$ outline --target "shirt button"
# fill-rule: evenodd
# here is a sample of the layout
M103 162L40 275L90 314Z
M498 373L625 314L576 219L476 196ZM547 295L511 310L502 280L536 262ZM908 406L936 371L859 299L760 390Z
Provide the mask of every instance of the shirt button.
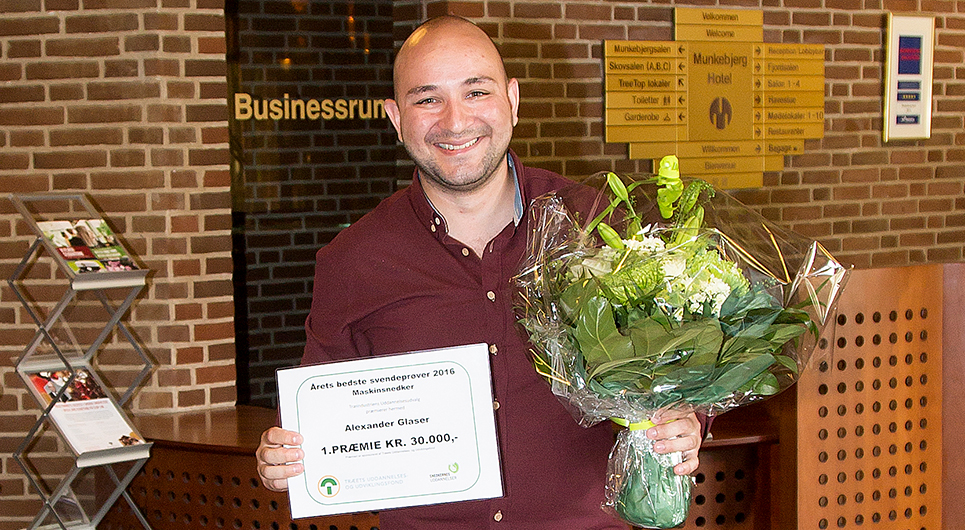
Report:
M434 223L437 225L440 225L441 223L441 221L438 217L434 219Z
M430 225L430 229L432 233L436 232L436 226L434 225Z
M496 355L498 353L498 349L496 345L495 344L491 344L489 347L489 351L492 355Z
M470 252L471 251L467 248L463 248L462 250L462 254L467 257L469 256Z
M500 407L499 401L495 400L493 402L493 408L494 410L498 410Z
M492 291L488 291L486 297L491 301L495 301L496 296L494 292Z
M501 512L502 511L498 511L493 515L494 519L496 522L500 522L502 520L503 516Z

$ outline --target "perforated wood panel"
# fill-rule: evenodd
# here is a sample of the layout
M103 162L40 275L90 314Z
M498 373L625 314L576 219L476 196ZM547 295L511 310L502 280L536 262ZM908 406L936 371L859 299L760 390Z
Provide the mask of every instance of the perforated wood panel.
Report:
M767 523L769 503L766 484L766 464L762 464L762 451L766 451L768 444L754 444L707 448L700 453L700 467L695 476L696 483L693 493L693 500L688 517L682 528L687 529L743 530L768 528Z
M830 528L924 530L941 530L942 430L941 422L942 402L942 269L938 265L895 269L855 271L840 301L833 354L816 368L803 375L798 387L798 529L821 530Z
M287 494L272 492L261 486L256 475L254 455L216 452L208 448L171 447L155 444L151 458L140 475L136 477L128 491L154 530L377 530L378 517L371 513L291 520ZM125 502L118 502L100 525L98 530L144 530Z

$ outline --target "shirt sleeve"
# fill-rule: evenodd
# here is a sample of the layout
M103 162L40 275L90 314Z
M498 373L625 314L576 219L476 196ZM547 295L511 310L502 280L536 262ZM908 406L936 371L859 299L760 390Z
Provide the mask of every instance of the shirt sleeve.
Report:
M360 351L352 333L351 323L353 318L353 295L357 290L353 285L352 275L346 274L344 269L331 258L336 254L326 247L317 252L311 308L305 324L306 344L301 364L303 365L355 358L360 356L365 352Z

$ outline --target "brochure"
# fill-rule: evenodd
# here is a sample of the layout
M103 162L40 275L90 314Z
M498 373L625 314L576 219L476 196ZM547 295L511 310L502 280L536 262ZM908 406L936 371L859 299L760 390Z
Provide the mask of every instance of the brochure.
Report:
M87 273L134 270L138 268L104 220L100 219L78 219L80 220L41 221L37 223L45 238L51 242L59 254L73 271L79 273Z
M91 371L85 368L77 368L75 377L71 378L71 372L66 370L38 370L25 373L33 392L46 407L55 402L48 415L78 458L78 468L118 461L124 461L149 456L149 446L128 420L126 416L108 395Z

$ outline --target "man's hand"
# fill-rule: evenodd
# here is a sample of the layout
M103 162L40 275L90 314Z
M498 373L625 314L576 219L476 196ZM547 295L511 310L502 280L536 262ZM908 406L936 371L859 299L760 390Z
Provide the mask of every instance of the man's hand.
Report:
M657 453L665 454L681 451L683 458L683 462L674 466L674 472L679 475L688 475L696 471L699 463L698 452L701 442L700 431L701 427L695 413L682 413L677 411L669 410L657 414L652 420L656 425L647 430L646 434L649 439L655 440L654 449Z
M288 491L287 479L302 473L304 469L303 464L299 462L304 458L304 451L299 447L303 442L303 438L299 433L282 429L278 427L271 427L262 434L260 444L256 452L257 470L262 482L267 489L274 491Z

